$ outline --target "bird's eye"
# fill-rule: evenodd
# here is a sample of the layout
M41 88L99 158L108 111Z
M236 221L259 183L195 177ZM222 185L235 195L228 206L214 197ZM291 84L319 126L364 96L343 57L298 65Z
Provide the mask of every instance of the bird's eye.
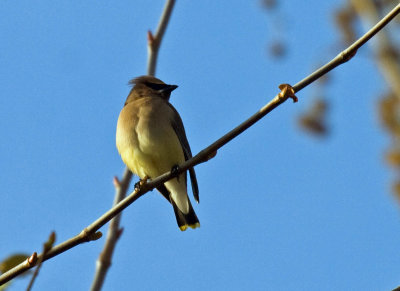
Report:
M161 84L151 83L147 82L149 83L146 83L146 86L154 90L158 91L166 88L170 86L166 84Z

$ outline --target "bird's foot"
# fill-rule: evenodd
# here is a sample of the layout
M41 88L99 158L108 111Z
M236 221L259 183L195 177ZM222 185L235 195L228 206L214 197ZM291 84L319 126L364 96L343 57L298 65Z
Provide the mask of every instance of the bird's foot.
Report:
M179 174L178 176L179 167L178 165L174 165L171 169L171 174L177 178L177 179L179 183Z
M136 184L135 182L134 188L138 190L136 191L140 191L141 187L142 187L147 184L147 180L150 178L147 176L146 176L142 179L140 179Z

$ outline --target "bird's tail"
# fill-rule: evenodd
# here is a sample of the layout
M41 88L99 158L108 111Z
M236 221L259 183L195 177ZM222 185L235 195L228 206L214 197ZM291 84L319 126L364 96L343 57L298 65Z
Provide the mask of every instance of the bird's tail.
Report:
M194 211L192 206L189 199L189 202L188 200L189 206L189 210L187 214L185 214L180 210L179 209L176 204L173 200L174 199L170 198L170 201L173 206L177 222L178 225L181 231L185 231L189 226L193 229L199 227L200 227L200 223L195 212Z

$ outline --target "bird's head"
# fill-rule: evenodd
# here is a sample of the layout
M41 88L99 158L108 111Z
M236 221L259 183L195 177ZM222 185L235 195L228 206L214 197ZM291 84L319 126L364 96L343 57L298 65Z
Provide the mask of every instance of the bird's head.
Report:
M140 76L130 81L129 84L134 85L125 103L125 105L135 100L145 97L150 97L161 98L168 102L170 97L171 92L177 88L177 85L172 85L166 84L161 80L151 76Z

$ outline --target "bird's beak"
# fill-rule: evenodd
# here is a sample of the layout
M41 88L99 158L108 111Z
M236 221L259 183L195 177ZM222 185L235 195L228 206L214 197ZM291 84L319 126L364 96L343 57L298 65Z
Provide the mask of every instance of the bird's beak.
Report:
M166 86L158 91L160 93L169 93L176 89L179 86L175 85L166 85Z

